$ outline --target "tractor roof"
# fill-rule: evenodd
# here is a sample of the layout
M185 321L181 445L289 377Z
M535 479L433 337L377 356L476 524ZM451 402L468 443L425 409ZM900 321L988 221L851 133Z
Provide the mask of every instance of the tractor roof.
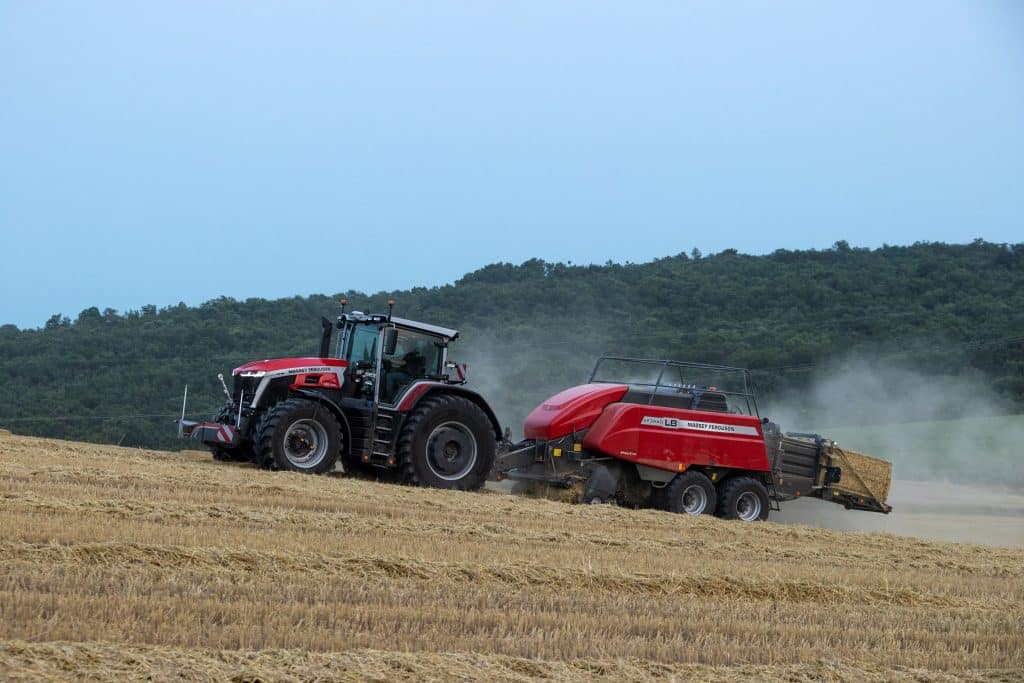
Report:
M438 335L446 338L447 340L452 341L458 338L459 332L453 329L410 320L393 316L390 321L403 327L420 330L432 334Z
M458 338L459 332L453 329L393 316L389 319L387 315L379 314L366 314L356 311L339 316L339 325L342 321L349 322L381 323L389 322L402 327L443 337L448 341L453 341Z

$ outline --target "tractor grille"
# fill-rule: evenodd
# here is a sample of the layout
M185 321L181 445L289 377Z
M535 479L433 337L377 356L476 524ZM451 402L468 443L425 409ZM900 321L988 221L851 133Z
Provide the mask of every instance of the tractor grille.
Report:
M243 393L246 405L252 404L251 403L258 385L262 378L234 376L232 400L235 405L238 405Z

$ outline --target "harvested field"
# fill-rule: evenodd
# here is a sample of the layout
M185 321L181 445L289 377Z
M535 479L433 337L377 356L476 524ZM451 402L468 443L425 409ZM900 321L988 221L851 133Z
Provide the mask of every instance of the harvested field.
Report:
M335 476L315 477L259 471L249 466L216 463L203 453L174 454L12 436L0 442L0 679L113 678L400 680L723 680L781 678L792 680L1013 680L1024 667L1024 550L938 542L881 534L860 534L777 524L747 524L601 506L578 506L489 492L473 494L405 488Z

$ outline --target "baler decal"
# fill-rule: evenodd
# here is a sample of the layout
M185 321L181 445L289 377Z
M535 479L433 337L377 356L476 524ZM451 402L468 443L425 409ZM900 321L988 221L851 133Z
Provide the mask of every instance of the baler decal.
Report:
M732 434L755 436L759 435L755 427L726 424L714 422L696 421L669 417L651 416L644 416L641 421L642 426L655 426L669 429L703 431L708 432Z

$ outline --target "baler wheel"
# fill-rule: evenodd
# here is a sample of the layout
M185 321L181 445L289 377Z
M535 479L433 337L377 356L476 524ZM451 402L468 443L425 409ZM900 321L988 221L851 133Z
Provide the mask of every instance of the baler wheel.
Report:
M489 419L482 409L470 400L459 396L441 394L423 399L408 416L402 429L397 448L400 482L443 489L476 490L482 487L493 465L496 453L496 438Z
M767 520L769 512L769 498L767 490L763 484L755 479L748 477L733 477L725 481L721 486L717 511L716 515L725 519L732 519L749 522Z
M665 488L655 490L655 507L668 511L696 516L703 514L713 514L716 508L716 490L710 479L701 472L691 471L676 476Z
M330 410L315 401L299 398L289 398L272 407L261 421L258 435L260 457L271 462L278 469L317 474L330 471L334 466L340 454L342 443L341 429L337 420Z

